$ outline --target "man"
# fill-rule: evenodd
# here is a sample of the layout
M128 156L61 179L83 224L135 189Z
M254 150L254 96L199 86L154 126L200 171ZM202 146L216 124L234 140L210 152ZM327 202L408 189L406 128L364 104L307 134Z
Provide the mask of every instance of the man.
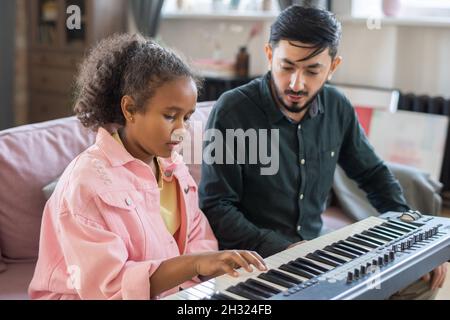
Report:
M271 28L270 40L265 49L270 71L262 78L226 93L219 99L210 116L207 127L228 137L231 129L244 131L255 130L272 133L266 137L268 146L279 146L271 155L277 152L278 171L271 175L262 175L265 166L262 161L256 164L248 162L252 134L234 151L234 141L227 141L223 149L229 161L230 156L236 160L244 155L247 162L239 161L221 163L210 161L203 161L200 188L200 206L208 218L222 248L237 248L254 250L266 257L283 250L304 240L309 240L318 236L322 226L321 213L325 210L327 197L332 185L335 168L338 163L350 178L355 180L366 193L371 204L380 212L408 210L400 185L385 164L375 153L362 130L350 102L337 90L326 84L343 60L337 53L341 35L341 25L329 11L292 6L281 13ZM430 284L433 290L441 286L445 278L445 267L441 266L432 272ZM415 293L423 289L414 288ZM261 148L261 139L257 142ZM206 142L205 150L209 149Z

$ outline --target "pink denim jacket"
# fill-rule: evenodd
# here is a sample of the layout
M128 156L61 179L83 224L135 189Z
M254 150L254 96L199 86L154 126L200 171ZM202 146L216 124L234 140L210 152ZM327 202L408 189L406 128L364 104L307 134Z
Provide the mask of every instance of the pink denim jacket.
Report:
M155 177L149 166L131 156L105 129L99 128L96 143L73 160L62 175L54 193L47 203L43 214L38 261L32 281L29 288L29 294L32 299L150 299L151 288L149 279L163 261L184 254L218 250L217 241L206 218L199 208L196 183L190 175L180 156L175 153L173 159L160 159L164 179L177 179L179 188L178 198L181 215L181 226L179 232L179 245L168 231L160 214L159 191ZM177 292L178 287L162 293L158 298ZM186 287L195 283L190 281L181 286Z

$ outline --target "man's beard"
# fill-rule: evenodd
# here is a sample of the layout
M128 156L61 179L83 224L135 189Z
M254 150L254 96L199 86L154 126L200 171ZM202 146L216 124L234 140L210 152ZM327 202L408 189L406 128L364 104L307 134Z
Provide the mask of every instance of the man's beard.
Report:
M292 106L288 106L284 101L273 79L271 77L271 83L274 93L274 95L278 103L288 111L297 114L303 112L303 111L308 109L321 91L325 85L325 81L324 83L321 87L311 98L307 100L304 106L302 107L297 103L293 103ZM284 95L304 96L308 96L308 93L303 91L295 92L291 90L286 90Z

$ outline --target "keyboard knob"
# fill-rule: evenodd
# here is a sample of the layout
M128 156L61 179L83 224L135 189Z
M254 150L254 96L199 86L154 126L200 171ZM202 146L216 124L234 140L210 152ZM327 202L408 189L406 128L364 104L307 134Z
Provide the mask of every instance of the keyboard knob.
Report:
M406 249L406 245L403 241L400 245L401 247L401 251L404 251Z
M367 271L366 266L362 266L361 265L360 270L361 275L366 275Z
M378 257L378 266L382 266L383 264L383 257L379 256L381 257Z
M355 279L359 279L360 275L360 273L359 269L355 269L354 271L354 275Z
M352 272L348 272L347 281L347 283L351 283L353 280L353 273Z
M384 262L385 264L389 263L389 255L388 254L384 254Z
M395 252L391 251L389 253L390 262L391 261L395 260Z

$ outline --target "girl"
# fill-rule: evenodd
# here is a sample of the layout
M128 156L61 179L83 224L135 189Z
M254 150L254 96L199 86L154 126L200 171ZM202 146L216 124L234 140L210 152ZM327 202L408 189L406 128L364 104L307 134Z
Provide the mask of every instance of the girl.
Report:
M256 252L240 251L217 251L217 242L205 217L198 207L197 186L174 149L181 142L186 123L195 110L197 95L196 78L187 66L173 53L144 38L127 35L120 35L101 41L83 64L77 81L78 93L75 111L83 126L98 130L96 143L76 158L66 169L44 210L38 262L29 290L30 297L36 299L139 299L160 298L192 284L200 277L213 277L225 273L237 276L235 268L242 267L250 272L254 266L261 270L267 269L262 259Z

